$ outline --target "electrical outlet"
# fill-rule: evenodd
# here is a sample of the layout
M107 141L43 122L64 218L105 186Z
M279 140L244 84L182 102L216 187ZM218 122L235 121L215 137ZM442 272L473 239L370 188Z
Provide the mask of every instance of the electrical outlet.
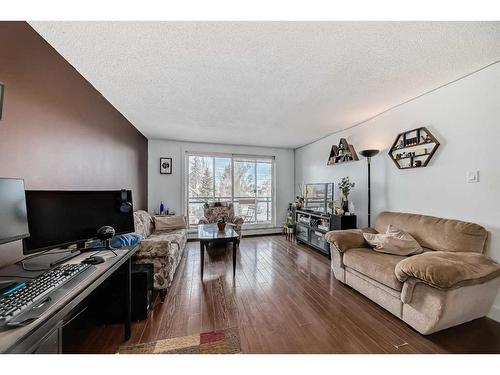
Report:
M467 171L466 181L469 183L478 183L479 181L479 171L469 171L468 173Z

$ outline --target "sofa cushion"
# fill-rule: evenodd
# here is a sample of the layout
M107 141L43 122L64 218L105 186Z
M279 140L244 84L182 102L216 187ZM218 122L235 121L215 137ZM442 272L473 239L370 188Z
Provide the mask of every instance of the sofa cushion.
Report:
M395 290L401 291L402 287L402 283L397 279L394 271L397 264L407 257L396 255L379 253L369 248L353 248L345 252L343 256L343 261L344 265L355 270L360 273Z
M469 252L483 253L487 237L487 231L482 226L475 224L457 220L446 219L430 216L415 214L392 212L382 212L377 217L375 225L375 229L379 232L385 232L389 224L391 224L411 234L418 242L423 247L429 248L438 251Z
M155 231L152 235L148 237L148 240L153 241L166 241L177 244L180 248L186 243L187 233L186 229L178 229L171 231Z
M154 218L155 226L156 231L169 231L179 229L184 229L187 227L185 217L181 215L174 215L172 216L157 216Z
M419 243L408 233L397 228L392 225L389 225L386 233L370 234L372 233L363 233L364 238L369 245L372 246L375 251L383 253L399 255L405 256L422 253L423 250Z
M175 231L165 232L156 232L140 242L140 247L138 251L134 256L137 258L143 258L164 257L169 255L174 250L181 250L185 247L187 240L187 233L185 229L180 229Z
M494 278L500 275L500 265L490 258L481 254L466 252L442 252L434 251L410 257L397 264L395 271L397 278L404 283L408 278L413 277L429 285L440 288L449 288L464 283L471 284L479 282L484 282L486 278Z

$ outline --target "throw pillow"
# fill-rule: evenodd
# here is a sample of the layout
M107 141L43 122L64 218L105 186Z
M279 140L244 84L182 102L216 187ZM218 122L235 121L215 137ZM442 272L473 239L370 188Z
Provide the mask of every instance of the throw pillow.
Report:
M178 229L186 229L186 224L185 217L179 215L177 216L155 216L155 229L158 231L166 231Z
M375 234L363 233L364 238L373 249L378 252L405 256L423 253L423 250L419 243L408 233L401 230L389 224L386 233Z

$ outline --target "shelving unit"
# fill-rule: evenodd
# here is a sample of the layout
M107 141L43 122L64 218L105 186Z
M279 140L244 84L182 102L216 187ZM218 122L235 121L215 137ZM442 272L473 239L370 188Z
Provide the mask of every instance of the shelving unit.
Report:
M353 146L348 143L345 138L341 138L338 146L332 144L330 155L328 160L327 165L333 165L346 162L359 160L356 152Z
M399 169L404 169L419 168L427 166L440 144L439 142L426 127L421 127L398 134L388 154Z
M295 229L297 242L302 242L318 250L324 254L330 257L330 250L329 243L325 240L325 235L329 230L354 229L356 228L357 219L355 215L342 215L344 216L319 213L305 210L296 210L295 215L296 228Z

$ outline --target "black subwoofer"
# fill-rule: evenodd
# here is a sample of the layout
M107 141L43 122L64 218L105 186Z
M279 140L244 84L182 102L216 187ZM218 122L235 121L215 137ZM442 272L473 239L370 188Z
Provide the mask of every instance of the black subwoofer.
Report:
M132 320L142 320L147 319L149 312L153 306L154 301L153 278L153 265L149 264L134 264L132 267L132 285Z
M89 305L92 316L96 318L97 322L101 324L114 323L119 323L123 322L124 316L124 270L120 270L107 280L91 295ZM133 264L131 275L131 309L132 321L137 321L147 319L149 311L153 306L154 301L153 278L153 265L149 264Z

